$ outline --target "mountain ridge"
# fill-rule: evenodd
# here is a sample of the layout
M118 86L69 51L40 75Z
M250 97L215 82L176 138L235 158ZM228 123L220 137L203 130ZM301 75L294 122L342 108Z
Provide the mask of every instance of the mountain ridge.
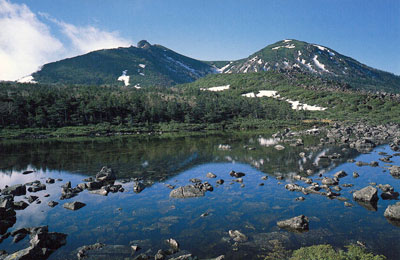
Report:
M400 76L367 66L350 57L341 54L333 49L317 44L291 39L286 39L269 45L252 54L246 58L230 61L203 61L190 58L158 44L151 44L143 39L137 45L126 48L107 49L96 51L44 65L41 70L32 74L32 79L39 83L55 84L116 85L129 85L138 88L151 85L168 86L192 82L209 74L224 73L255 73L263 71L298 72L315 75L351 85L353 89L358 89L370 91L400 92Z

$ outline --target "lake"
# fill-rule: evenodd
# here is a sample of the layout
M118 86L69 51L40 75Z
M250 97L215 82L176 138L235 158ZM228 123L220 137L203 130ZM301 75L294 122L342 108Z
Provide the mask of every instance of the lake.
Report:
M114 245L140 245L142 253L152 249L153 255L161 248L167 248L164 240L174 237L179 243L181 249L186 250L203 259L225 255L227 259L262 259L278 240L286 249L296 249L303 246L328 243L339 249L353 243L362 244L375 253L383 254L390 259L396 259L400 254L400 228L390 223L383 215L386 207L397 201L379 199L376 210L360 205L352 199L352 192L374 183L392 185L395 191L400 191L400 180L393 178L387 169L388 165L400 165L400 156L393 156L390 164L380 161L382 153L395 154L388 145L383 145L364 155L350 148L318 145L318 137L304 137L304 146L291 146L287 143L282 143L268 135L248 134L171 138L150 137L146 138L122 137L75 140L47 140L3 142L0 146L0 190L7 185L22 184L38 180L44 183L47 178L61 179L52 184L46 184L46 190L26 194L38 196L41 203L32 203L26 209L17 211L17 222L7 231L48 224L50 232L61 232L67 234L67 244L51 255L50 259L76 259L76 248L98 242ZM117 183L122 185L125 191L102 196L83 191L73 198L60 201L61 184L71 181L73 188L89 176L94 176L105 165L110 166L117 174ZM306 177L307 169L309 177L321 184L320 174L330 177L342 169L349 175L340 180L341 198L346 198L354 207L346 207L343 200L329 198L315 194L304 195L300 192L289 192L284 185L292 182L307 187L304 182L295 180L294 176L300 173ZM204 197L179 199L169 197L171 190L166 184L178 187L190 184L192 178L208 181L215 190L206 192ZM275 222L297 216L305 214L310 220L309 232L295 233L279 228ZM0 244L0 248L10 253L29 246L29 237L15 244L10 236ZM228 230L239 230L248 237L248 241L235 244L228 234ZM61 205L72 201L84 202L86 206L76 211L69 211ZM237 182L229 174L232 170L245 173L243 183ZM133 191L134 179L142 182L147 187L139 194ZM378 161L378 167L356 165L351 159L365 162ZM48 207L48 202L53 200L61 203L54 208ZM273 147L279 143L284 146L284 150L278 150ZM206 178L208 172L214 173L217 178ZM25 200L24 196L17 196L14 201ZM34 170L32 174L22 175L26 170ZM296 201L299 196L305 196L305 201ZM358 179L352 176L353 171L359 173ZM219 185L215 182L222 178L224 183ZM353 184L353 187L343 187L342 184ZM335 155L330 159L325 158L330 155Z

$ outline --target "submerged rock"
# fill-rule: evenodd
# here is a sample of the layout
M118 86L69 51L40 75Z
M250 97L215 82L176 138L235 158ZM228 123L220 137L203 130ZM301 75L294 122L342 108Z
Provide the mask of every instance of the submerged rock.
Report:
M228 232L230 237L236 242L246 242L248 239L248 237L238 230L229 230Z
M301 216L293 217L293 218L277 222L278 227L283 228L290 230L300 231L300 232L309 230L309 218L303 215L299 215Z
M25 195L26 193L26 186L21 184L17 184L17 185L10 186L6 188L4 188L1 192L2 195L9 195L18 196Z
M204 196L205 193L206 192L201 189L192 185L187 185L175 189L170 192L170 197L175 198L183 198L200 197Z

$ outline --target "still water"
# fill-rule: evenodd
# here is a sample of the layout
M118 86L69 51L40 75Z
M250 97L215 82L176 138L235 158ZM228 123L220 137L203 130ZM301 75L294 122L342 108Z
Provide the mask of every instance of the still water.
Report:
M139 244L144 252L151 248L153 252L166 247L164 240L172 237L180 243L180 247L202 258L209 258L224 254L229 259L261 259L272 247L272 241L279 240L286 249L296 249L303 246L328 243L338 248L360 241L372 252L386 255L390 259L396 259L400 254L400 228L391 224L384 218L383 213L387 206L396 202L379 198L377 211L370 211L353 201L351 192L369 185L368 183L391 184L396 192L400 190L400 180L393 178L386 169L389 164L381 162L379 152L394 153L387 145L378 147L368 154L361 154L354 150L331 146L317 146L318 142L312 138L305 139L305 146L295 147L282 143L285 149L280 151L273 148L278 141L266 135L242 135L238 136L219 136L161 139L156 137L144 139L126 138L92 139L88 140L16 142L0 144L0 190L6 185L21 184L37 180L44 183L47 178L63 179L53 184L47 184L47 189L31 194L39 197L41 204L32 203L24 210L17 211L17 223L7 231L25 227L48 225L51 232L68 233L67 244L52 254L51 259L75 259L77 247L98 242L122 245ZM349 175L341 179L340 184L354 184L354 187L342 187L341 197L347 198L354 207L345 207L343 201L318 195L287 191L284 187L286 183L297 183L302 186L309 186L293 179L293 175L312 170L311 179L320 183L319 174L330 177L339 170L345 170ZM111 166L117 173L119 183L125 188L125 192L111 193L104 197L83 191L77 196L67 200L59 200L62 184L70 180L73 187L89 176L93 176L105 165ZM178 187L190 184L191 177L212 183L214 191L206 193L204 197L181 199L170 198L168 184ZM276 225L277 221L293 217L301 214L308 216L310 220L310 231L303 233L294 233L279 229ZM0 248L10 253L28 247L29 237L14 245L11 237L0 243ZM229 229L239 230L248 236L248 241L235 246L228 234ZM133 182L121 181L130 178L141 178L147 186L141 193L133 193ZM77 211L70 211L63 208L61 204L73 201L83 202L88 205ZM244 172L243 183L231 182L234 178L229 175L230 170ZM347 159L366 162L379 161L378 167L356 166ZM323 160L321 155L341 154L339 159ZM52 209L47 205L51 199L61 203ZM400 156L394 156L391 164L400 165ZM205 176L209 172L216 174L218 178L210 179ZM353 171L359 172L360 178L352 178ZM25 170L35 170L32 174L22 175ZM225 183L221 185L216 184L217 179L224 179ZM306 201L295 201L298 196L304 196ZM27 201L22 195L14 199ZM276 176L282 176L284 180L277 180ZM298 155L304 151L304 158ZM43 194L51 194L46 199ZM200 216L204 213L209 213L204 217ZM269 176L263 181L262 176Z

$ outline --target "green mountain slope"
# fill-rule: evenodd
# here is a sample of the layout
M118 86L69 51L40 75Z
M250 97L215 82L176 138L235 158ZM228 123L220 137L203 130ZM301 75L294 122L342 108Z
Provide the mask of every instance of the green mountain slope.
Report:
M54 83L88 85L129 85L138 87L141 86L158 85L169 86L182 83L191 82L208 74L215 72L215 67L205 63L179 54L171 50L160 45L152 45L145 41L140 41L137 47L132 46L128 48L107 49L91 52L87 54L51 63L44 65L42 69L32 75L35 81L39 83L54 84Z
M400 77L393 74L369 67L349 57L343 55L327 47L296 40L283 40L270 45L251 55L248 58L234 61L227 65L219 66L223 73L246 73L264 71L270 71L270 70L283 72L298 71L305 73L316 75L323 78L328 78L343 82L349 83L353 88L374 91L400 92Z

